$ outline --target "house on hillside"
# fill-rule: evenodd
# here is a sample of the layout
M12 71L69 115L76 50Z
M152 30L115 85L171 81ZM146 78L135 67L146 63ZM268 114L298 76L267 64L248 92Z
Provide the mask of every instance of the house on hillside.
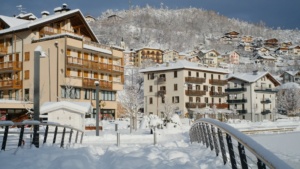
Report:
M222 58L218 60L218 63L223 62L230 64L239 64L239 62L240 54L235 51L230 51L232 52L227 52L224 54L220 55L221 57L219 58Z
M253 37L248 35L244 35L246 36L242 36L241 41L245 43L252 43L253 41Z
M274 48L278 47L278 40L275 38L271 38L273 39L268 39L264 41L264 45L267 47Z
M163 62L167 62L172 61L179 58L179 52L175 51L177 50L172 50L168 49L166 50L164 50L163 55Z
M300 84L300 71L286 71L279 77L282 77L282 81L283 83L294 82Z
M237 113L240 119L250 120L254 122L261 121L265 119L270 120L274 119L276 103L276 94L275 87L279 86L280 82L275 79L271 74L267 72L262 72L254 71L251 73L239 73L229 74L227 79L228 81L228 87L224 90L228 94L227 101L229 105L229 109Z
M296 46L291 46L289 49L290 53L295 55L300 56L300 46L298 45Z
M221 54L216 51L217 50L212 49L210 50L200 50L198 54L197 55L198 58L200 63L207 65L211 67L216 67L218 64L218 56Z
M277 59L274 57L270 55L257 55L256 58L255 63L264 64L264 65L267 64L275 64Z
M238 38L239 33L235 31L233 31L225 33L225 36L229 37L233 39L234 39Z
M274 54L283 55L289 55L289 48L287 47L281 47L277 48L274 52L276 53Z

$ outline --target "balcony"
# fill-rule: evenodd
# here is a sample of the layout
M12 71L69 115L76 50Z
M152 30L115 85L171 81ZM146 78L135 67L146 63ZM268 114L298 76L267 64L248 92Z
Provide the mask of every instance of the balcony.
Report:
M205 78L191 77L185 77L185 82L189 83L193 83L200 84L205 83L206 79Z
M0 55L6 55L7 53L7 47L3 46L0 46Z
M98 42L94 42L89 40L84 40L83 43L87 45L93 46L99 48L111 51L111 47L107 45L96 43Z
M6 70L5 71L9 70L20 71L22 70L22 63L20 62L13 61L13 62L11 61L9 62L4 62L0 63L0 71Z
M243 110L237 110L235 111L239 114L246 114L247 112L247 110L245 109L241 109Z
M120 73L124 72L124 67L117 65L112 65L112 71L116 73L120 72Z
M186 102L186 106L185 104L186 108L202 108L206 107L206 103L197 103L193 102L195 103L191 102Z
M263 115L265 115L271 113L271 111L269 110L264 110L260 113Z
M225 92L230 93L236 93L243 92L247 91L246 88L242 87L240 88L229 88L225 89Z
M21 89L22 87L22 81L20 80L1 80L0 83L0 89Z
M206 91L196 90L185 90L185 94L188 96L201 96L206 95Z
M67 56L67 65L69 65L77 67L82 67L82 59L80 58L69 56Z
M233 99L228 99L227 102L229 104L240 104L248 102L247 101L247 99L245 98L231 98Z
M157 84L162 84L166 82L166 78L164 77L159 77L157 81L159 83Z
M276 93L278 92L270 88L262 87L258 87L254 88L255 93L256 92L265 93Z
M209 94L211 97L224 97L228 95L227 93L222 92L218 92L210 91Z
M82 86L85 87L95 88L95 81L99 81L100 88L102 90L106 89L107 90L112 90L112 82L101 80L100 81L98 79L94 79L84 78L82 82Z
M209 79L209 84L214 85L219 85L224 86L222 85L227 85L228 81L227 83L227 80L221 80L213 79Z
M265 99L260 102L263 104L267 104L271 103L271 100L269 99Z
M166 94L166 90L161 90L157 92L156 96L161 97L162 97Z

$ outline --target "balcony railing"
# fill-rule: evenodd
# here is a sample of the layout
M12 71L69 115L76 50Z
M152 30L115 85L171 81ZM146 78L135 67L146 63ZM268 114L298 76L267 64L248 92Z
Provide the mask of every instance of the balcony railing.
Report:
M195 83L200 84L205 83L206 79L205 78L191 77L185 77L185 81L189 83Z
M165 83L166 82L166 78L164 77L159 77L157 82L161 84L161 83Z
M239 104L243 103L246 103L247 101L247 99L245 98L235 98L237 99L233 98L235 99L229 99L228 98L227 103L232 104L236 104L241 103Z
M274 90L271 88L261 87L258 87L254 88L254 91L257 92L270 93L274 93L278 92Z
M225 92L229 92L227 93L232 92L245 92L246 90L246 88L242 87L240 88L227 88L226 87Z
M99 81L99 85L100 89L103 89L112 90L112 82L101 80L100 81L98 79L94 79L84 78L82 84L83 87L89 87L93 88L97 87L95 85L95 81Z
M0 46L0 54L4 55L7 54L7 47L3 46Z
M0 83L0 89L8 88L17 89L21 89L22 87L22 81L20 80L1 80Z
M271 111L269 110L264 110L260 113L263 115L265 115L271 113Z
M228 95L227 93L222 92L218 92L210 91L209 93L211 97L224 97Z
M267 104L271 103L271 100L269 99L265 99L260 102L263 104Z
M163 97L166 93L166 90L161 90L157 92L157 96L159 97Z
M190 102L186 102L186 108L202 108L206 107L206 103L200 103Z
M18 71L22 70L22 64L21 62L11 61L9 62L4 62L0 63L0 71L5 69L6 70L20 70Z
M107 45L101 44L88 40L84 40L84 42L83 40L84 44L89 45L100 48L108 50L111 50L111 47Z
M241 109L243 110L237 110L235 111L239 114L246 114L247 112L247 110L245 109Z
M185 94L188 96L201 96L206 95L206 91L196 90L185 90Z
M209 79L209 83L212 85L226 85L228 83L227 80L221 80L213 79Z

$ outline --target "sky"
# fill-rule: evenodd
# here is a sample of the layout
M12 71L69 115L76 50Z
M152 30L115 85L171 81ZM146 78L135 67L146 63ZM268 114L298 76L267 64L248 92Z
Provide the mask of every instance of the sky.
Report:
M95 131L86 131L83 140L83 144L68 145L63 149L59 147L59 143L55 145L48 144L40 146L37 150L33 145L30 149L27 139L23 148L6 149L0 153L0 158L1 168L14 169L38 169L42 168L47 169L96 169L100 168L107 169L122 169L126 168L131 169L180 169L184 168L195 169L227 169L232 168L228 165L223 165L221 154L217 158L214 152L201 143L190 143L188 131L190 127L188 119L181 119L181 127L173 128L166 128L163 130L157 130L157 144L153 146L153 135L149 133L149 129L139 129L130 134L128 127L129 121L104 121L104 131L100 131L100 136L95 136ZM250 130L283 127L296 127L295 132L283 133L269 133L250 135L251 138L258 142L281 159L286 162L293 168L300 168L300 146L299 142L300 136L300 121L298 117L293 119L281 119L275 122L270 122L266 121L253 123L248 121L234 120L229 120L228 124L240 130ZM114 130L115 123L119 124L120 142L120 146L116 146L116 133ZM28 134L24 136L29 139Z
M24 11L33 13L38 17L40 17L40 11L46 10L53 14L53 8L61 6L64 2L68 5L70 9L80 9L84 15L88 14L96 17L108 9L119 10L128 10L131 3L132 6L137 6L144 7L148 5L159 8L162 4L170 9L176 9L193 7L208 10L213 10L226 17L238 19L252 23L257 23L262 21L269 27L276 29L280 27L282 29L293 29L300 28L300 12L299 8L300 4L299 0L257 0L108 0L42 0L32 0L28 1L20 0L7 0L1 2L0 11L0 15L12 16L21 13L16 6L20 5L24 8Z

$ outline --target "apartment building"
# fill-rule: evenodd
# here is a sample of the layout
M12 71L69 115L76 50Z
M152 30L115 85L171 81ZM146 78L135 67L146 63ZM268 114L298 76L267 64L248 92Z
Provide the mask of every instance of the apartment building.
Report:
M143 63L143 61L149 59L156 63L163 63L163 51L161 49L145 47L146 48L143 48L135 50L134 62L134 66L140 67Z
M13 17L4 16L0 16L0 113L10 120L27 112L27 108L32 108L32 104L34 87L34 51L39 45L46 54L46 58L40 58L40 101L41 105L45 102L57 102L63 100L67 100L79 102L90 102L95 109L96 88L94 82L99 80L100 84L100 94L102 118L113 118L117 116L116 92L123 89L124 74L123 61L123 48L101 45L79 9L69 10L64 3L63 7L55 8L55 13L51 15L47 12L42 12L42 18L31 20L18 19Z
M229 74L227 79L228 81L228 86L225 90L226 93L228 93L227 103L229 104L229 109L234 110L236 114L238 114L240 119L244 119L254 121L261 121L265 119L269 120L273 120L274 118L276 102L276 91L272 90L281 83L275 79L270 73L266 72L260 72L254 71L251 73L239 73Z
M187 116L192 114L195 115L197 109L208 107L215 107L218 109L227 109L228 105L226 102L227 96L225 92L225 88L227 85L226 75L229 74L227 70L219 68L211 68L205 67L200 64L183 60L178 60L173 62L168 62L161 64L157 64L156 66L143 69L140 72L144 74L144 95L145 99L144 112L147 114L154 114L163 117L166 106L171 106L174 112L178 113L182 117Z

